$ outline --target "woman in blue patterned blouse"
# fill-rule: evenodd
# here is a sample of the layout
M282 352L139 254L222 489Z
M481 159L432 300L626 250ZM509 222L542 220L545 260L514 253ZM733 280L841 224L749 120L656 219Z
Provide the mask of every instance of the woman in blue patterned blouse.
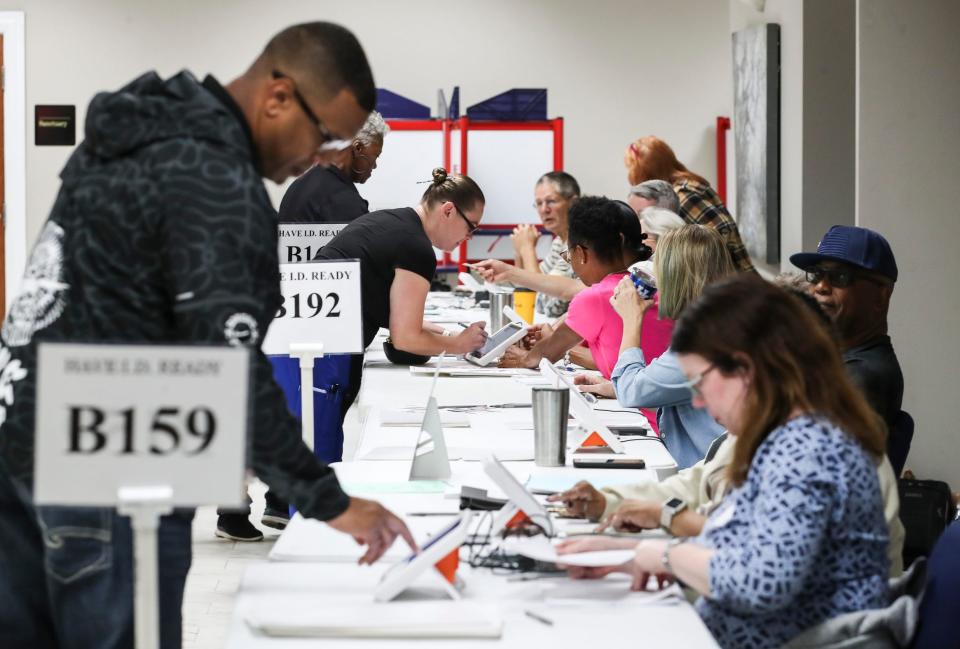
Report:
M671 343L694 394L694 404L705 409L739 439L728 471L733 489L708 519L700 536L688 541L645 540L637 544L635 559L624 567L634 575L634 588L643 589L651 576L676 578L701 593L697 610L722 647L776 648L809 627L846 612L885 606L888 534L875 464L884 451L885 428L846 376L840 355L828 331L797 298L755 276L743 274L713 284L678 320ZM572 544L565 551L583 551Z

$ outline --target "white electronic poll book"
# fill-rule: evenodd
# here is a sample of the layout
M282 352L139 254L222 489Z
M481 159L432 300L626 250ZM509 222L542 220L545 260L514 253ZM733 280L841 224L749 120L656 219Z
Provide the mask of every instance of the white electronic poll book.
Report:
M409 587L424 573L432 574L434 583L443 589L452 599L460 599L460 594L456 586L448 581L436 567L437 563L459 548L466 540L473 515L471 510L464 510L454 521L440 530L421 546L419 553L412 553L405 559L391 567L383 576L374 593L374 601L385 602L392 600Z
M468 353L464 356L465 360L477 365L485 366L499 358L506 350L510 346L519 340L527 333L526 323L511 321L498 331L489 336L485 344L479 349Z
M586 439L595 434L601 438L610 452L621 454L625 452L625 446L616 435L600 419L579 389L559 370L547 359L542 359L539 366L541 374L549 383L566 386L570 392L570 414L576 418L579 424L587 433ZM589 447L597 448L603 451L605 447Z
M521 512L527 516L532 522L540 526L546 535L551 537L555 535L553 522L544 506L503 466L494 454L490 452L482 462L484 471L507 496L508 501L497 514L494 519L491 535L495 536L500 534L517 514Z

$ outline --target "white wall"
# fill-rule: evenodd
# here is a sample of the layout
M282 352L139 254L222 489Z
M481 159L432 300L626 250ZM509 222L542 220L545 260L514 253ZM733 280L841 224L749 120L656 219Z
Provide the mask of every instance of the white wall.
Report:
M76 103L81 124L88 101L97 90L116 88L152 67L167 76L186 66L200 76L210 71L225 81L242 72L274 32L294 22L323 19L342 23L355 31L369 55L378 84L433 106L437 89L460 84L462 107L512 87L548 86L550 115L566 117L565 163L587 192L621 196L627 189L621 154L629 140L653 132L670 142L689 167L715 180L714 124L716 115L729 115L732 98L727 4L713 0L606 0L588 3L577 0L497 0L439 3L427 0L326 2L295 0L268 3L250 0L166 0L162 2L138 0L22 0L7 2L7 8L26 11L27 39L28 116L36 103ZM28 137L28 241L32 241L48 213L59 184L57 175L70 152L66 147L34 147L31 128Z
M906 385L904 408L912 413L918 425L908 463L921 476L950 481L954 489L960 488L960 430L956 411L960 368L960 285L960 256L956 253L960 234L960 212L955 190L960 161L960 45L955 32L960 22L960 4L954 0L858 0L858 57L857 224L883 233L888 238L897 257L900 277L893 295L890 325L892 338L904 370Z

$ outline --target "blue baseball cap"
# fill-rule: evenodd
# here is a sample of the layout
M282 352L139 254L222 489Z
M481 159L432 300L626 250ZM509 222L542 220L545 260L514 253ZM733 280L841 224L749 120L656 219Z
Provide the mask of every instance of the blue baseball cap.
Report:
M821 240L816 253L797 253L790 256L790 261L800 269L807 270L822 261L841 261L880 274L896 282L898 277L898 270L892 250L886 239L878 233L866 228L836 225L831 227Z

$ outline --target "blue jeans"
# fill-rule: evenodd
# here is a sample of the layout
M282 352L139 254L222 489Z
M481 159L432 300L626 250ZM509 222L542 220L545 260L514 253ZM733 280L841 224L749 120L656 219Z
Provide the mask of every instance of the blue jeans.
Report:
M115 510L102 508L34 507L23 498L0 466L0 647L7 649L127 649L133 648L133 563L132 532L128 518L118 515ZM185 582L191 561L191 529L193 510L178 510L161 520L158 541L160 644L161 649L178 649L182 640L182 604Z

